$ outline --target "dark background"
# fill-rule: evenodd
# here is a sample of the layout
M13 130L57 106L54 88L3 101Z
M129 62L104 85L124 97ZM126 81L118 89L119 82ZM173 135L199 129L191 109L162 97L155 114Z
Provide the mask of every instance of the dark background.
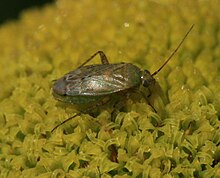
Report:
M0 0L0 25L4 23L9 21L18 19L19 18L19 14L26 9L36 7L41 7L47 4L55 2L55 0Z

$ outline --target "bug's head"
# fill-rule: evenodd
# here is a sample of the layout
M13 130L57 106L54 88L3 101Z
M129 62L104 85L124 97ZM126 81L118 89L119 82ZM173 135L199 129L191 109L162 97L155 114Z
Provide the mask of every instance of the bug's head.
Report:
M144 70L141 77L142 83L143 86L147 88L148 87L155 83L155 80L148 70Z

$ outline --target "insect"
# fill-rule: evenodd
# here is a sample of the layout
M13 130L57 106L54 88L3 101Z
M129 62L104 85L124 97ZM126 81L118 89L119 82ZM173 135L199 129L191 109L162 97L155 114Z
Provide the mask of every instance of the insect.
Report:
M65 102L78 105L82 105L98 103L103 101L107 98L110 98L114 96L133 91L133 90L137 89L142 85L147 88L155 83L154 76L165 66L178 50L194 26L194 23L187 32L176 48L167 59L160 68L151 74L148 70L142 70L133 64L129 63L120 63L110 64L106 56L103 51L98 51L94 54L76 69L66 74L62 77L56 80L54 84L52 89L53 95L56 99ZM101 60L101 64L91 65L85 65L90 61L97 55L99 55ZM58 127L73 118L81 114L76 114L76 115L64 121L55 127L52 132Z

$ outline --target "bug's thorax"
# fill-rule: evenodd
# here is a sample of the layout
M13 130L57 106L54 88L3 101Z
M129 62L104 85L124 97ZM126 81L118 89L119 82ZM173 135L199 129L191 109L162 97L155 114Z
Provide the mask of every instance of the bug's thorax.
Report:
M144 87L148 87L155 83L156 82L152 75L151 74L148 70L144 70L143 72L142 70L141 81L142 79L142 84Z

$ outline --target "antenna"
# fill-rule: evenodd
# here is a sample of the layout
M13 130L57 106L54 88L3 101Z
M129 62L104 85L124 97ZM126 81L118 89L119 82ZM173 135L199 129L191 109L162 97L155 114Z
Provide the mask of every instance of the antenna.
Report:
M151 76L153 76L157 74L169 61L175 54L183 43L188 35L190 33L194 26L194 23L187 32L184 37L176 48L173 52L164 63L159 69L154 72Z

